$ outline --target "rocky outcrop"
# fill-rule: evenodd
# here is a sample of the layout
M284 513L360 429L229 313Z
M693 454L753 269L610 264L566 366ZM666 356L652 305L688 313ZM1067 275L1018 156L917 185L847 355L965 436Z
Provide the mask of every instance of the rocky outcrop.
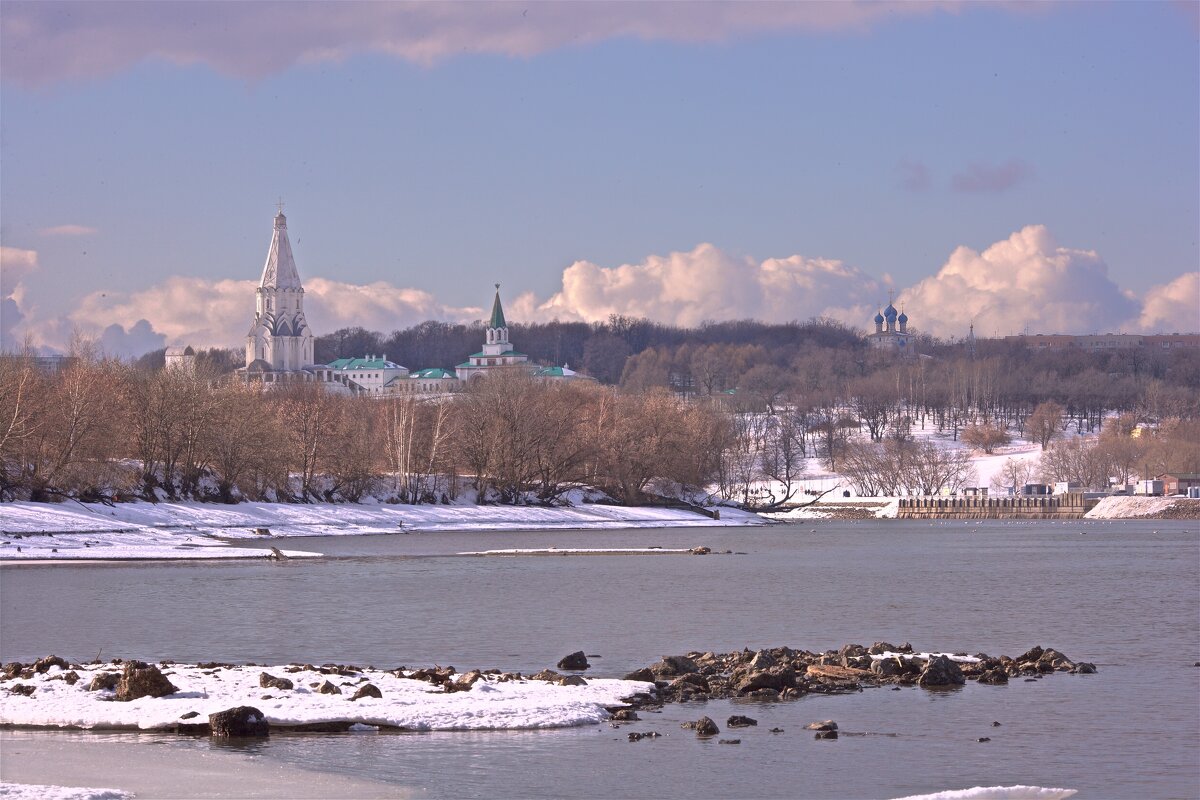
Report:
M353 702L366 697L377 698L382 698L382 693L376 686L370 683L366 683L357 689L353 696L350 698Z
M340 688L327 680L320 683L316 688L318 693L323 694L341 695L342 693Z
M265 716L261 711L256 708L248 706L241 706L209 715L209 725L213 736L220 737L263 737L269 735L270 726Z

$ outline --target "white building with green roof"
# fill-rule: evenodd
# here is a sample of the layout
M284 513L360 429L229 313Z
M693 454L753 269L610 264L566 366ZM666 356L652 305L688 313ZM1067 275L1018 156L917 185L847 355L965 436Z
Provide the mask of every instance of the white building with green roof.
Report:
M509 341L508 331L499 294L500 285L496 284L496 292L490 317L485 330L485 340L482 350L469 356L467 360L455 368L457 377L465 382L477 377L482 376L493 370L527 364L529 360L527 355L517 352Z
M408 377L410 372L407 368L391 361L382 355L366 355L360 358L343 358L334 360L327 365L332 381L342 384L353 394L363 394L376 395L400 392L400 383Z

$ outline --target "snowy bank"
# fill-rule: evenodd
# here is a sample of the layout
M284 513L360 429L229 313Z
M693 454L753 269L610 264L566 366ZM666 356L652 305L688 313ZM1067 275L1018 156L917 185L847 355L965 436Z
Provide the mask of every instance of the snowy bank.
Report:
M943 791L927 794L907 796L898 800L1064 800L1076 794L1078 790L1020 785L1012 786L974 787L968 789Z
M506 680L504 675L479 675L469 689L455 691L412 677L415 672L346 668L336 671L306 666L239 666L161 665L161 672L179 691L159 697L146 696L127 702L116 701L114 689L87 690L98 674L120 672L120 665L100 664L66 669L53 665L46 672L5 681L0 696L0 725L44 728L170 730L181 723L207 721L209 714L249 705L260 710L273 728L339 724L370 732L382 727L418 731L528 729L566 727L603 722L611 717L606 707L623 705L623 698L654 691L651 683L613 679L586 679L585 685L559 685L540 680ZM294 688L262 687L264 673L291 683ZM379 697L364 696L354 701L356 691L369 683L378 690ZM339 693L322 693L319 689L327 683ZM78 674L78 680L68 684L69 672Z
M0 798L7 800L129 800L134 795L115 789L59 786L2 782L0 786Z
M719 521L682 509L593 505L554 507L456 505L329 504L247 503L227 505L194 502L162 503L137 502L108 505L73 502L57 504L16 502L0 504L0 559L240 558L264 556L266 551L227 546L223 539L268 542L277 537L380 534L397 532L610 529L765 525L766 520L756 514L723 507ZM285 555L315 555L284 551Z
M1104 498L1084 516L1089 519L1119 519L1152 518L1200 519L1200 500L1176 497L1129 496L1120 495Z

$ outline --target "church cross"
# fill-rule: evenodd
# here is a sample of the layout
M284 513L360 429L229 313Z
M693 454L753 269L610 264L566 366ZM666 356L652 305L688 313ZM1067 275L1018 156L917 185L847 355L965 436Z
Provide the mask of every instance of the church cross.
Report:
M280 214L283 214L284 202L281 196L277 203L277 208Z

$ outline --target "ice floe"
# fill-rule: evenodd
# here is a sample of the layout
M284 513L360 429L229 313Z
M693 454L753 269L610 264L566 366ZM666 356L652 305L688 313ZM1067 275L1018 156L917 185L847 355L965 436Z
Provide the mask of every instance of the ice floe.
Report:
M908 796L897 800L1063 800L1076 794L1077 790L1073 789L1055 788L1019 785L1011 786L977 787L959 790L948 790L934 793Z
M74 787L0 782L0 798L7 800L128 800L134 796L118 789Z

